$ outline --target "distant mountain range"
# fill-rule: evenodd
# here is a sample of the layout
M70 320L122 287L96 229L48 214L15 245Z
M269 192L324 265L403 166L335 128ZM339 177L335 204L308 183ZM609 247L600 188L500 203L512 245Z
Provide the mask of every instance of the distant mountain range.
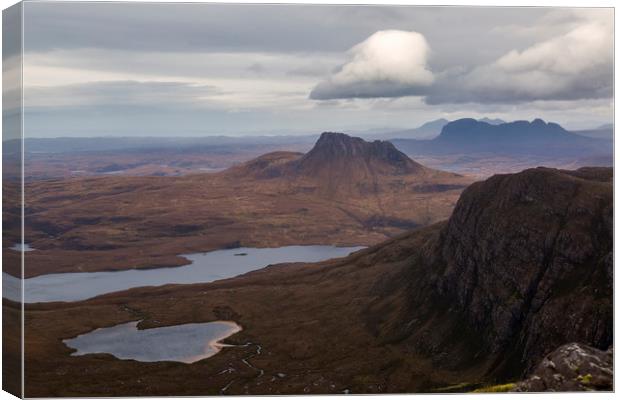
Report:
M383 130L382 132L360 133L360 136L369 139L389 140L394 139L414 139L423 140L432 139L438 136L441 132L444 126L451 122L445 118L441 118L424 123L416 128L411 129L393 130ZM506 122L501 119L492 119L485 117L478 120L493 125L498 125Z
M217 147L272 146L279 146L290 144L311 146L319 137L315 134L306 135L246 136L167 137L70 137L48 138L25 138L25 152L36 153L57 153L118 151L127 152L147 152L157 150L198 152L205 149L212 150ZM469 121L469 125L463 134L472 134L479 137L480 131L489 132L489 125L498 127L498 132L505 132L514 128L513 134L525 127L525 121L507 122L498 118L493 119L485 117L477 120L468 118L452 121L442 118L427 122L416 128L410 129L391 130L387 128L356 133L365 140L391 140L410 139L427 141L440 137L445 126L450 125L449 129L453 129L456 122L460 128L464 127L463 121ZM571 131L563 130L587 138L613 140L613 124L605 124L595 128ZM5 154L21 151L18 140L3 141L3 150ZM539 130L544 127L538 122L543 120L536 119L532 123L536 122L533 128L527 128L529 133ZM471 122L481 122L476 126ZM560 125L551 123L552 127ZM541 131L542 136L546 133Z
M469 118L465 118L450 122L443 127L439 136L431 140L399 139L391 140L398 148L409 154L491 153L505 155L525 154L532 155L540 154L553 157L560 156L583 156L589 154L611 153L612 149L610 141L605 139L583 136L566 130L558 124L537 119L530 122L526 121L517 121L506 123L493 124Z

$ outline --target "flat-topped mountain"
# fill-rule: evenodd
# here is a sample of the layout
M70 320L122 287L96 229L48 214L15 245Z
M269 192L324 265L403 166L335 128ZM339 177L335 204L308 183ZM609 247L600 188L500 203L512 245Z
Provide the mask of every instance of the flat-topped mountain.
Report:
M466 119L460 119L449 123L444 126L440 134L434 141L439 142L469 146L486 146L498 143L522 143L524 142L537 144L543 142L549 142L565 140L576 140L580 139L578 136L567 131L559 125L551 122L547 123L541 119L535 119L531 122L525 121L516 121L508 123L493 124L468 118Z
M501 155L543 155L551 157L574 156L586 157L588 154L611 153L611 143L607 140L586 137L567 131L558 124L537 119L530 121L517 121L495 124L469 118L465 118L450 122L443 127L439 136L431 140L417 140L399 139L393 141L396 146L409 154L484 153L493 153Z

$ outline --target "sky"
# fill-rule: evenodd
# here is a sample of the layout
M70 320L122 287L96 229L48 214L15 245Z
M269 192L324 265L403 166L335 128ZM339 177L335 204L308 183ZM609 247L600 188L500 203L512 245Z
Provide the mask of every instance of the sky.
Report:
M313 134L323 131L361 131L413 128L436 118L491 117L509 120L542 118L576 130L613 122L613 9L447 7L121 3L73 3L33 2L24 4L24 93L25 131L27 137L88 136L192 136L215 135ZM5 48L5 63L10 66L19 55L18 49Z

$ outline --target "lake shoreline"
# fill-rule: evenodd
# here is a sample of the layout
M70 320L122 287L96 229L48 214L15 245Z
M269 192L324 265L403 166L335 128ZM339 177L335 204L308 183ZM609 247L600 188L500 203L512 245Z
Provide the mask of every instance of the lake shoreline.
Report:
M275 264L318 262L333 258L340 258L363 248L363 246L349 247L323 246L305 246L299 245L270 248L252 248L244 247L180 255L189 262L184 266L171 268L167 267L146 269L136 269L107 272L83 272L48 274L25 279L24 283L25 291L24 295L26 303L81 301L102 295L138 287L159 286L170 284L183 284L206 283L234 277ZM3 297L15 301L19 301L20 280L3 272ZM245 257L235 256L240 252L248 253Z
M230 347L220 342L242 330L242 326L235 322L218 320L199 323L192 323L144 328L138 326L144 320L135 320L106 327L102 327L62 340L63 344L74 351L70 355L76 357L97 354L109 354L120 360L132 360L142 362L161 362L169 361L189 364L212 357L217 354L225 347Z

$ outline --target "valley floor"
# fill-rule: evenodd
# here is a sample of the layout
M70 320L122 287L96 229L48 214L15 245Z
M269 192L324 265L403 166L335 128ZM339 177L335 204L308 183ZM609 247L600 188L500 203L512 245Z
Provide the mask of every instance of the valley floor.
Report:
M77 303L27 305L26 310L26 378L27 396L199 395L218 394L225 387L228 394L375 393L428 391L461 382L481 380L482 371L451 370L438 368L427 358L401 342L381 343L372 332L373 313L368 307L377 299L372 287L402 273L408 265L406 249L420 247L427 233L438 230L435 226L405 236L387 246L360 251L346 258L313 265L301 264L276 266L235 278L210 284L140 288ZM254 346L225 348L215 356L189 365L169 362L143 363L119 360L109 355L70 356L70 350L60 341L97 328L134 320L142 320L140 328L219 320L234 320L244 328L225 342L231 344L253 343L262 347L258 355ZM4 312L11 315L11 305L5 300ZM371 261L378 258L386 260L378 265ZM251 367L242 361L251 356ZM183 376L183 385L178 384L177 376Z

